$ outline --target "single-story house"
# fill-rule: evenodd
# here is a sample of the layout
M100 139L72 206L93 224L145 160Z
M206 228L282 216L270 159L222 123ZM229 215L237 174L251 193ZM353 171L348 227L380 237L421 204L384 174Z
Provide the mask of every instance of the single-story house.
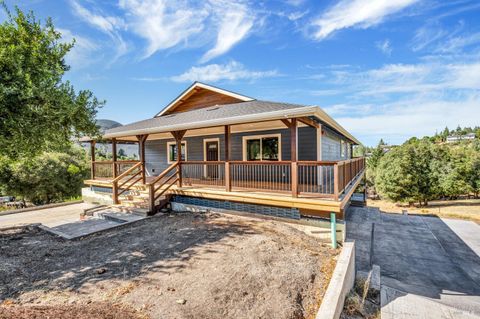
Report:
M149 211L154 212L167 203L171 203L259 213L298 219L304 216L324 217L334 213L341 219L344 210L349 205L352 194L363 179L365 163L364 158L352 158L352 147L361 143L319 107L264 101L199 82L195 82L152 118L109 129L103 133L102 140L112 144L113 161L95 161L95 140L85 137L82 141L91 143L91 178L86 181L85 198L104 196L115 204L128 204L146 207ZM117 161L116 151L118 143L137 143L139 147L139 161Z

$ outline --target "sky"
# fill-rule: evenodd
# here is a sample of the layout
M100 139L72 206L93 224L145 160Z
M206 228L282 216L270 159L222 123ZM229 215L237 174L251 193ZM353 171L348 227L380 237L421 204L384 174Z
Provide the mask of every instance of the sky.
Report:
M339 0L294 0L250 1L206 0L202 1L170 0L31 0L17 1L5 0L9 8L17 5L23 10L32 10L41 21L51 16L56 28L62 33L64 41L75 39L75 46L65 59L72 68L66 76L77 90L88 89L107 103L96 116L125 124L152 117L194 81L200 81L262 100L320 106L365 145L376 145L382 137L388 144L398 144L413 136L431 135L448 127L480 125L480 0ZM5 19L5 14L0 12L0 21Z

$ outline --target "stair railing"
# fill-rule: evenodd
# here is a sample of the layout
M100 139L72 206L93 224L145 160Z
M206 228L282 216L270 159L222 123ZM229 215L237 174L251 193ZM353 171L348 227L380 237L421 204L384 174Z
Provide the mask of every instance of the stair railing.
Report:
M178 162L176 162L171 165L153 180L148 184L149 192L149 209L152 213L155 209L155 202L169 189L176 183L180 180L179 174L180 166ZM168 176L166 176L175 169L175 173Z
M119 199L118 201L119 196L125 192L130 189L138 182L142 180L143 162L139 162L112 180L112 192L113 200L114 204L119 204ZM123 179L130 175L132 175L129 178L123 181Z

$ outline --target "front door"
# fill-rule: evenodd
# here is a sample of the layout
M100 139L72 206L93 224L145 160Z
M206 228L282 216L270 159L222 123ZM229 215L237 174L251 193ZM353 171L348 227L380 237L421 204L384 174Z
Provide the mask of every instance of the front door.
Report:
M217 141L207 141L205 145L206 151L206 161L219 161L219 142ZM216 164L207 164L206 171L206 177L211 179L215 179L218 178L218 172L219 174L218 165Z

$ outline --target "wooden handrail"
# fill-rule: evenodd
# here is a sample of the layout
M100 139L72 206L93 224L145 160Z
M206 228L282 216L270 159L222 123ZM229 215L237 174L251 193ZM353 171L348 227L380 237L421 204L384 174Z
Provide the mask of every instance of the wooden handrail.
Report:
M117 182L129 174L134 170L137 168L142 166L142 164L143 163L139 162L133 166L115 178L112 182Z
M179 170L181 166L179 164L179 160L171 165L158 176L154 180L147 184L149 189L149 208L152 213L155 209L155 201L161 196L175 183L180 179L179 174ZM160 185L156 189L155 184L159 182L169 173L174 169L178 169L177 170L176 174L169 177ZM168 186L157 195L156 193L160 188L171 180L174 175L175 177L173 182L167 185Z
M165 170L153 180L149 183L147 184L152 185L154 185L155 184L167 175L172 169L177 167L178 166L178 162L175 162L172 164Z
M183 161L182 160L181 165L187 165L191 164L192 165L196 164L198 165L217 164L224 164L227 162L223 161Z
M100 164L114 164L112 163L120 164L137 163L140 161L136 160L122 160L118 161L118 160L114 162L115 161L109 160L107 161L91 161L91 163Z

